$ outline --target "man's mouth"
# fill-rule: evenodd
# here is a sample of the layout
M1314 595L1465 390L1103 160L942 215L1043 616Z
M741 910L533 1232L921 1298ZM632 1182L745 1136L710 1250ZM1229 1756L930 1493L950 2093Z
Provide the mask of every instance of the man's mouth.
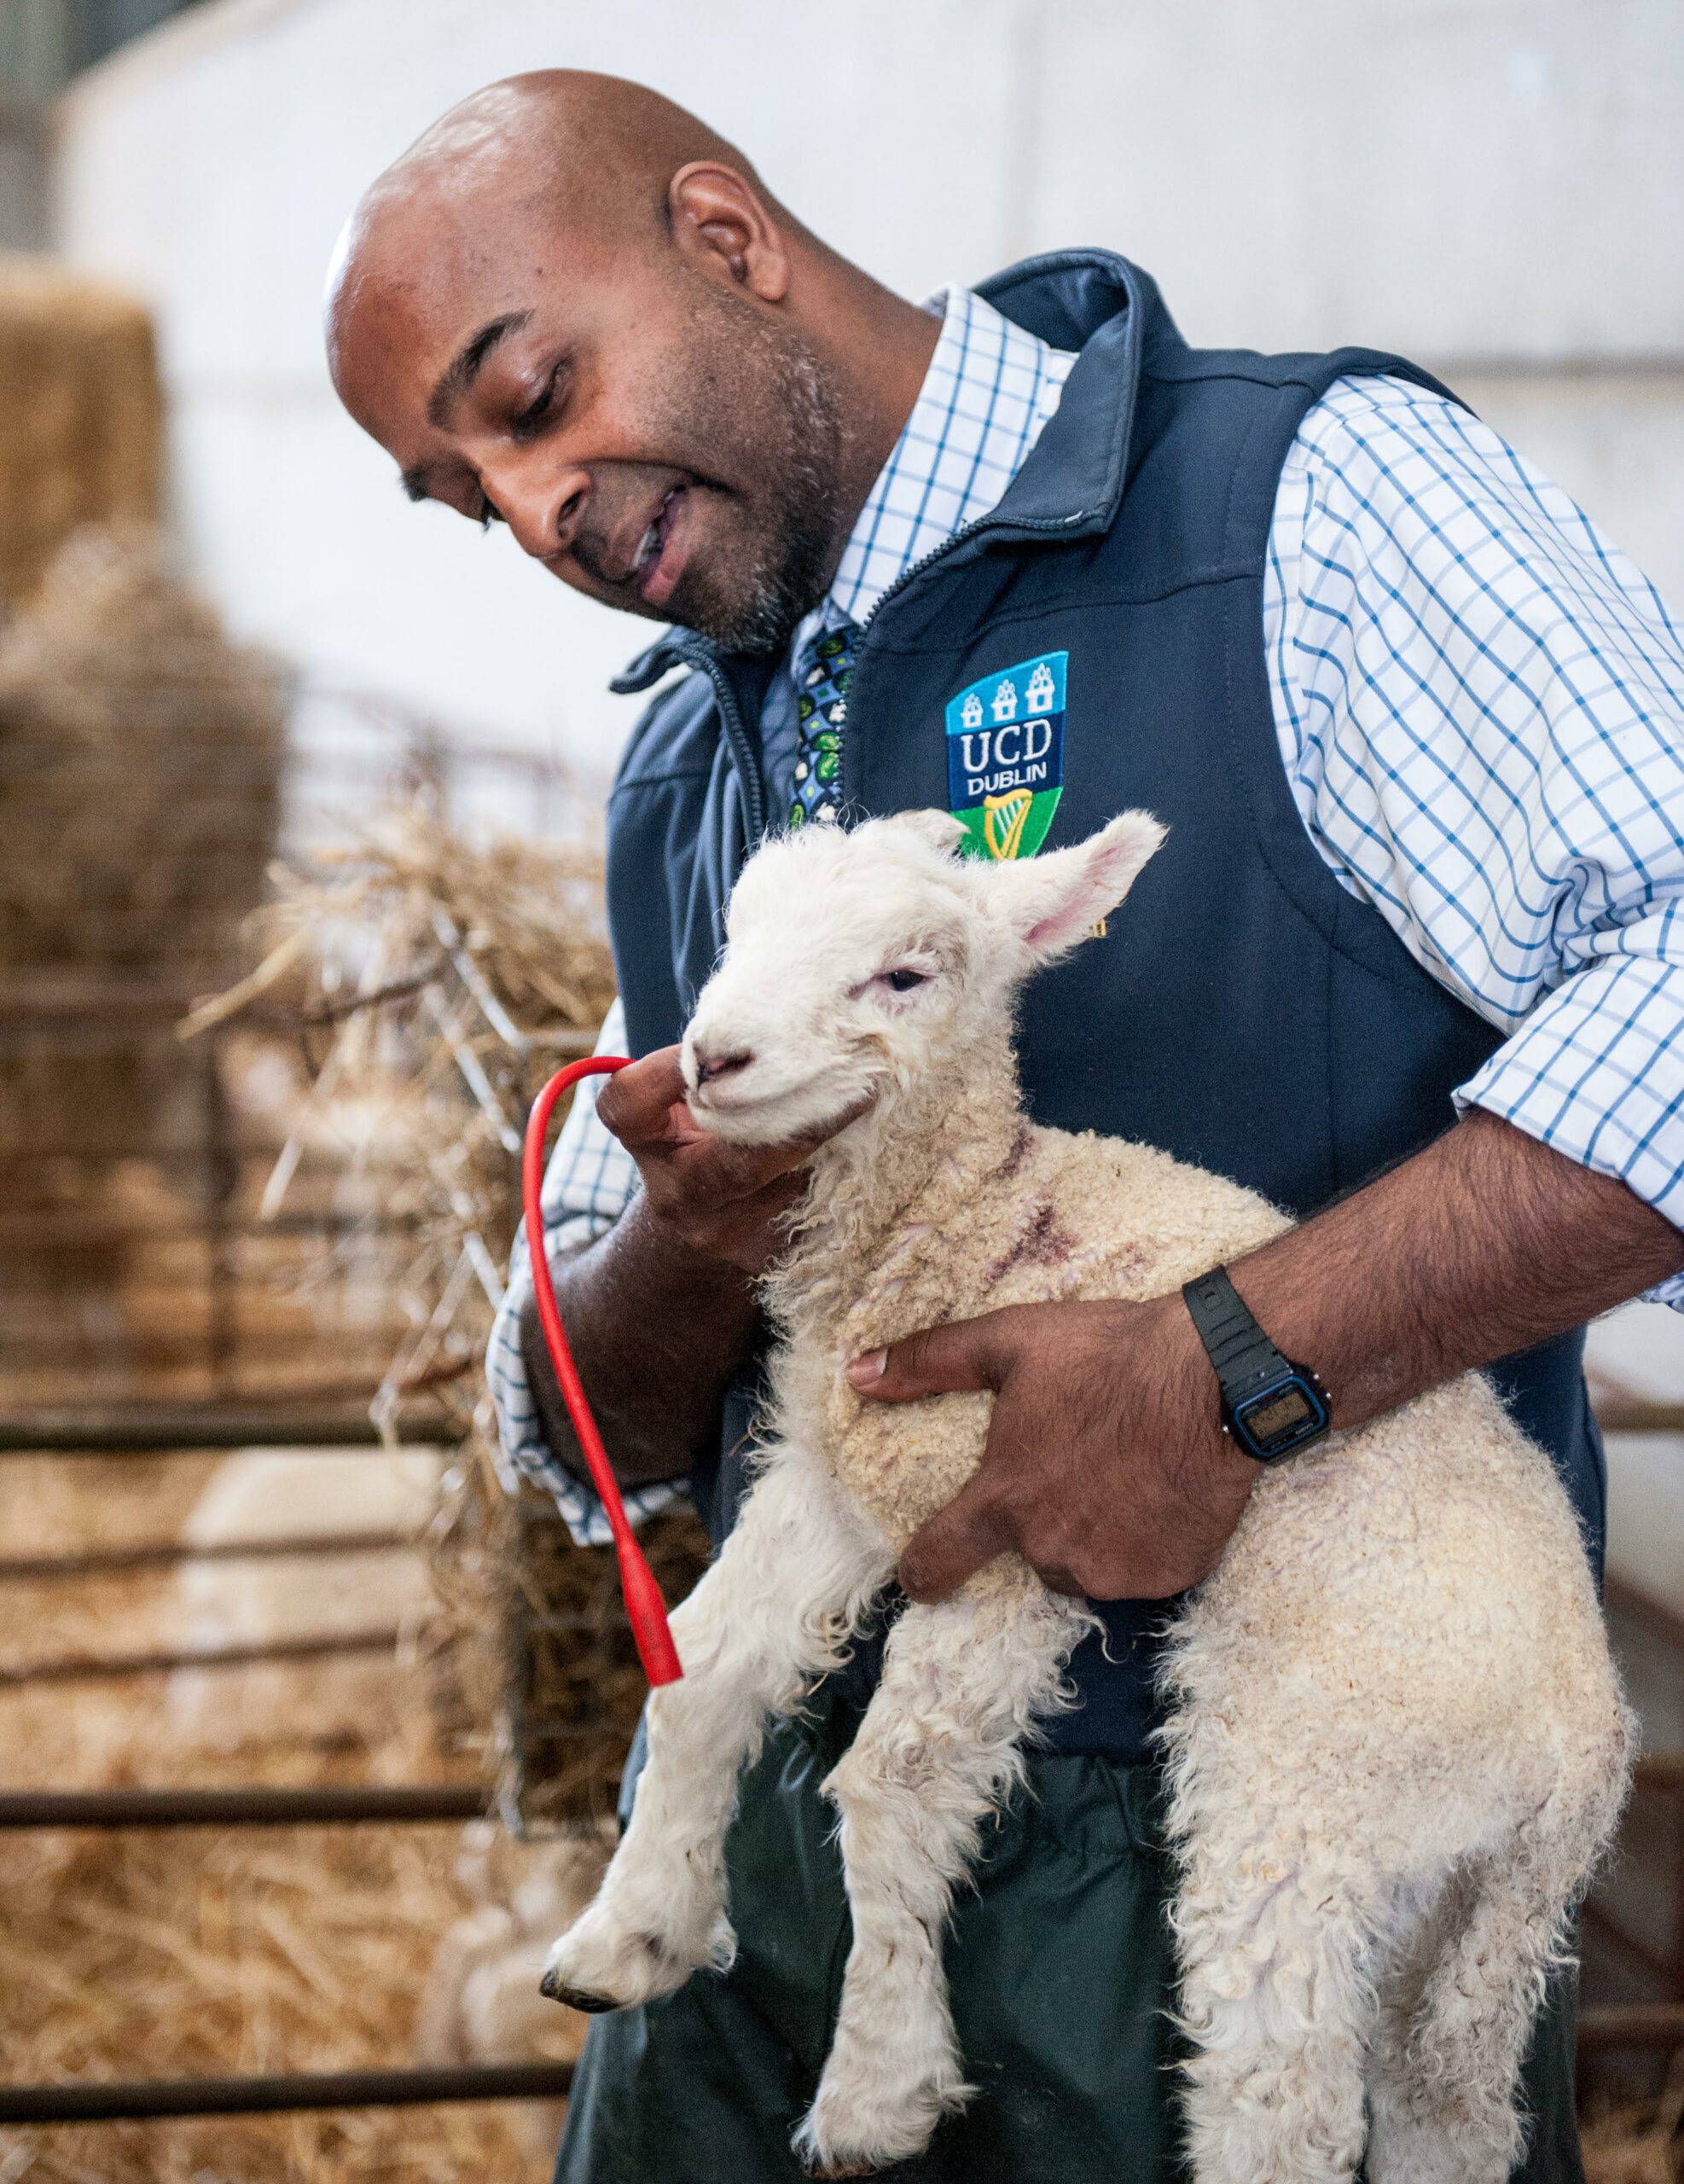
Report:
M658 607L665 605L675 588L687 557L683 513L688 503L688 489L680 485L670 490L642 537L631 572L631 584L647 604Z

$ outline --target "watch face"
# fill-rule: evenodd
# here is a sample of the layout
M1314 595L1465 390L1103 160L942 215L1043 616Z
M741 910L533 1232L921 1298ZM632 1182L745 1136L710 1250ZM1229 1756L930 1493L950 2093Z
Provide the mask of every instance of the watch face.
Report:
M1263 1460L1280 1455L1325 1432L1329 1421L1327 1406L1311 1384L1298 1375L1275 1384L1234 1409L1233 1425L1236 1438L1255 1455Z
M1303 1389L1294 1385L1278 1394L1265 1398L1262 1403L1246 1408L1245 1420L1247 1428L1260 1442L1271 1442L1310 1421L1315 1414Z

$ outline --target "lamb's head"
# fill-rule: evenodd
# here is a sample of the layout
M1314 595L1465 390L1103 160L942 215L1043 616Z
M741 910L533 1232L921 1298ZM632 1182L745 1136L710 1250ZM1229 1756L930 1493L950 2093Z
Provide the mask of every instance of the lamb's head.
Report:
M682 1067L690 1108L703 1126L740 1143L774 1143L825 1132L851 1110L878 1109L915 1086L964 1070L980 1048L1008 1037L1014 990L1032 970L1067 953L1121 901L1165 831L1145 811L1124 812L1083 843L1028 861L991 862L959 854L962 823L942 811L917 811L868 822L852 830L818 824L769 841L744 868L728 907L726 953L702 992L682 1044Z

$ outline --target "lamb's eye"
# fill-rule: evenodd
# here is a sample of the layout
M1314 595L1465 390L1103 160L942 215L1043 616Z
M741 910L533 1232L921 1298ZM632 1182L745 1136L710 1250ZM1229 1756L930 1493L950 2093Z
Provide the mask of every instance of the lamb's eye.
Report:
M909 968L901 967L882 973L882 982L891 990L897 993L907 992L927 981L927 974Z

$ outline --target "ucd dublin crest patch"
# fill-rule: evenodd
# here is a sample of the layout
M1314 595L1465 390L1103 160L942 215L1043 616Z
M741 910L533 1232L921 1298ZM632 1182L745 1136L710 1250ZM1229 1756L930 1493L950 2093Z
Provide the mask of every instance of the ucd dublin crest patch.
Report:
M949 701L945 712L949 810L967 828L967 852L1001 860L1033 857L1045 839L1061 795L1067 651L1035 656L969 685Z

